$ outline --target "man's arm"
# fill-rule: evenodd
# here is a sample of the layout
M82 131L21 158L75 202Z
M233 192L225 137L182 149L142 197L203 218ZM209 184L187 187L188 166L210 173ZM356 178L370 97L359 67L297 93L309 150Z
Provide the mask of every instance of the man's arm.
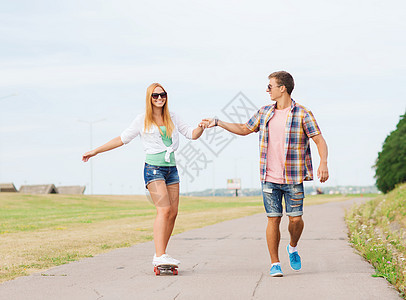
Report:
M217 126L219 126L228 131L232 133L245 136L253 132L245 124L235 123L230 123L222 121L217 119ZM210 128L216 126L216 119L211 119L207 118L202 120L205 121L209 122L207 128Z
M318 149L318 151L320 158L320 163L319 167L317 171L317 176L319 179L321 183L322 183L328 180L329 176L329 174L327 164L328 150L326 142L323 137L321 133L317 135L312 137L312 138L316 145Z

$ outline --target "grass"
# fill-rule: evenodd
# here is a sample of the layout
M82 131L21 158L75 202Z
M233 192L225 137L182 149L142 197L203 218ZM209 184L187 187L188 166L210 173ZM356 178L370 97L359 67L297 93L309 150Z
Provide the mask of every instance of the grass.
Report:
M354 206L346 215L346 220L349 230L349 237L353 245L360 253L367 260L374 266L376 272L375 277L381 277L385 278L398 289L402 297L406 299L406 183L399 186L390 193L380 196L363 204Z
M0 193L0 282L26 275L83 258L92 256L118 248L126 247L153 239L152 227L155 216L155 207L147 201L145 196L104 196L68 195L29 195L14 193ZM262 197L181 197L179 212L175 228L174 234L232 219L263 212ZM305 205L317 204L334 201L341 201L350 198L337 195L306 196Z

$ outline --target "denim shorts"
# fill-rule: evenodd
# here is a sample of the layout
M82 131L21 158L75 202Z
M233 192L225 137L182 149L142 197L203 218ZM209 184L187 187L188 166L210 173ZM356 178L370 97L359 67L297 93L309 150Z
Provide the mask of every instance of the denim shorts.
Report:
M262 184L263 200L264 206L268 217L278 217L283 216L282 200L282 196L284 197L286 214L288 216L294 217L303 215L303 206L304 192L303 183L299 184L277 184L269 182L265 182Z
M144 175L145 187L147 188L148 184L154 181L160 180L164 180L166 184L166 185L170 185L174 184L179 183L179 177L178 172L176 166L156 166L145 163L144 170Z

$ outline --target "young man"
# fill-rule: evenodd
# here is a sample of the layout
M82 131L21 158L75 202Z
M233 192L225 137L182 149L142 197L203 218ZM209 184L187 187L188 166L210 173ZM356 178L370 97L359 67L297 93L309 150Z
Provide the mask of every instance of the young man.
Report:
M328 179L327 157L328 153L327 146L312 112L294 101L291 96L294 86L293 76L283 70L268 75L269 83L266 90L275 104L264 106L253 115L246 124L229 123L216 119L204 119L210 122L208 127L219 126L233 133L241 135L247 135L254 132L259 132L260 162L260 176L263 193L263 200L268 220L266 232L266 237L272 265L270 275L276 277L284 276L280 264L278 251L280 239L279 225L283 215L282 208L282 196L285 200L286 213L289 218L290 243L287 247L291 268L295 270L301 270L301 260L296 247L304 227L304 223L302 219L304 194L303 181L308 180L313 180L313 175L309 139L313 139L317 146L320 159L320 165L316 173L322 183Z

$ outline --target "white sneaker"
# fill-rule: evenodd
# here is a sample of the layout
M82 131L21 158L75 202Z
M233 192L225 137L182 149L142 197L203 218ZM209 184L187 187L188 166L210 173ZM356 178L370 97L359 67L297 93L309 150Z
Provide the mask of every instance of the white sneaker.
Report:
M173 258L167 254L165 254L168 259L173 261L176 265L179 265L181 262L178 260Z
M161 265L171 265L178 266L180 263L180 261L173 258L166 254L161 255L163 256L157 257L155 254L152 263L154 266Z

